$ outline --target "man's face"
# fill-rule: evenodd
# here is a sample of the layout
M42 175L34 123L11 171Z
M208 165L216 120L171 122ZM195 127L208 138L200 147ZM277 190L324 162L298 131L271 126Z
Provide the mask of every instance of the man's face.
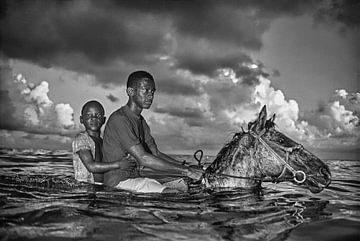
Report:
M136 104L139 107L145 109L149 109L153 101L154 97L155 89L155 85L154 81L148 79L144 79L140 81L137 86L134 90L133 100Z

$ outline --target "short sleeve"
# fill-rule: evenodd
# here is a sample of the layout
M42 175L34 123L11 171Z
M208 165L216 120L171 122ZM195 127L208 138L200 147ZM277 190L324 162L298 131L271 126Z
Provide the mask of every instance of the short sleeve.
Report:
M125 116L123 116L117 115L112 123L113 125L114 123L114 127L113 129L116 134L117 138L121 144L124 149L127 150L132 146L140 144L140 141L137 135L133 125L129 122Z
M153 148L157 149L157 146L153 137L152 137L150 129L146 121L144 120L143 124L145 137L145 141L148 146L151 150Z
M80 150L90 150L91 152L91 146L89 142L87 136L82 133L81 133L77 135L76 136L73 141L72 145L73 153L77 153Z

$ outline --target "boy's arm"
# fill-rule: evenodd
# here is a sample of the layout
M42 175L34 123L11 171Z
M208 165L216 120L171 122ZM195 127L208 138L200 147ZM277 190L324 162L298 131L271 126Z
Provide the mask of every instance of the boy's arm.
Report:
M85 166L89 172L96 173L103 173L112 170L120 168L123 169L134 168L136 164L136 162L125 159L119 161L107 163L101 162L95 162L92 155L91 151L87 149L82 149L77 152L76 152L79 156L82 162Z

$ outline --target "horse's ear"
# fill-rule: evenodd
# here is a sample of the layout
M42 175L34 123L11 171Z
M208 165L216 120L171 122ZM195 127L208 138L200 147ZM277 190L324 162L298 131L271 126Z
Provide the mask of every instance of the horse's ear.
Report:
M266 105L264 105L261 110L259 114L258 121L258 123L261 131L265 126L265 125L267 118L267 114Z
M276 116L274 112L273 116L269 119L272 123L273 122L275 121L275 116Z
M275 125L275 121L274 123L275 119L275 114L273 114L272 117L267 120L265 124L265 128L268 129L273 128Z
M259 132L263 130L265 126L267 116L266 105L264 105L261 110L259 114L258 118L255 122L254 125L251 125L251 130L256 131L254 132Z

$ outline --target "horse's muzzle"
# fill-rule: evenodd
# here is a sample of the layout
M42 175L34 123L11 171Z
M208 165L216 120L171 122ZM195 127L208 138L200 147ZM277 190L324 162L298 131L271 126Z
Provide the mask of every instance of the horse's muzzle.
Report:
M331 174L329 169L324 167L322 167L319 169L319 173L323 176L324 180L324 183L321 183L325 186L323 187L328 187L331 182Z

